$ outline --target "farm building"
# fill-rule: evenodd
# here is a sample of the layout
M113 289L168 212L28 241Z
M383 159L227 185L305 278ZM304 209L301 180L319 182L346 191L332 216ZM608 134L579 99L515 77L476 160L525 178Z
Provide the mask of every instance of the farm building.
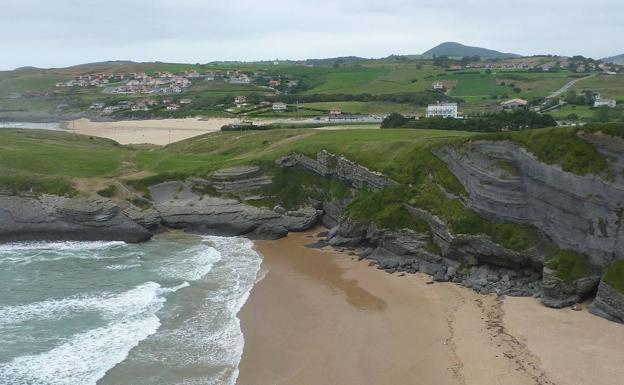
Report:
M528 101L527 101L523 99L511 99L500 104L500 108L503 110L511 110L520 108L524 108L528 106Z

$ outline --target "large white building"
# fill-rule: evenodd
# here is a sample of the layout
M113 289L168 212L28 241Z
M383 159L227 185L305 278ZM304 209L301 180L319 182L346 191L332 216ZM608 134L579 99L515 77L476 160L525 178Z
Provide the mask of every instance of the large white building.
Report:
M439 103L428 105L426 114L427 118L434 117L454 118L458 118L458 103L443 103L437 102Z
M615 108L617 104L617 101L612 99L603 99L599 98L601 99L596 99L594 103L594 107L600 107L604 106L612 108Z
M272 106L273 111L278 112L282 112L287 111L288 108L286 104L282 102L275 102L277 103L273 103Z

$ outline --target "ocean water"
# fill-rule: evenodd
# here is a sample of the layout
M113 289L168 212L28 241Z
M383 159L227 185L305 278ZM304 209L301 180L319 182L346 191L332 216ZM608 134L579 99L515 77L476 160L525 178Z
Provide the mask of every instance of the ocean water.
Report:
M147 243L132 245L121 242L74 242L28 243L0 245L0 385L80 385L235 384L244 342L237 313L245 302L257 278L262 258L253 250L251 241L237 238L205 237L168 232Z
M44 123L22 122L0 122L0 129L5 128L10 128L33 129L46 130L59 131L63 131L61 124L57 122L49 123Z

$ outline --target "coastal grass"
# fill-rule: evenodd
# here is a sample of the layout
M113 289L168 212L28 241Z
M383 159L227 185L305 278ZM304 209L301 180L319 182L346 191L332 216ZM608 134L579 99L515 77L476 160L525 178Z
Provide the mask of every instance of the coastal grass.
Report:
M348 217L359 220L370 221L384 228L396 230L405 229L411 229L423 233L429 233L430 230L428 224L424 221L416 218L408 212L404 205L406 194L407 192L404 186L387 188L377 192L366 190L361 191L357 194L355 199L347 208L345 213Z
M272 170L272 174L273 180L272 184L265 187L260 192L265 198L258 200L249 200L248 203L257 206L272 208L279 205L288 210L294 210L306 204L312 204L316 202L341 200L351 196L351 190L346 184L336 179L330 178L324 178L318 175L307 172L299 167L294 167L290 168L278 168Z
M609 268L603 278L604 282L618 291L624 295L624 260L620 260L613 263Z
M22 175L14 176L0 175L0 191L7 194L14 195L34 195L47 194L63 196L70 195L74 195L76 192L71 183L67 178L32 175Z
M587 261L586 257L572 250L566 250L560 249L553 245L552 245L547 248L547 259L544 264L551 269L556 271L556 276L566 282L571 282L578 279L589 276L592 273Z
M600 174L609 169L605 158L590 144L577 135L577 128L553 128L510 133L478 134L468 132L418 129L397 129L377 130L363 129L323 131L311 129L278 129L265 131L217 132L181 141L164 147L148 148L121 146L113 141L65 133L24 130L5 130L0 133L0 174L5 176L0 182L14 190L42 191L68 193L71 187L69 180L75 178L118 176L122 166L152 173L149 177L128 182L137 189L146 192L148 186L170 180L182 180L192 176L205 177L211 172L226 167L247 164L259 165L274 176L274 183L262 193L268 198L252 203L268 207L279 205L291 209L313 201L340 199L350 196L350 189L341 182L316 176L298 169L279 169L274 162L282 156L298 152L314 158L321 149L343 156L374 171L381 172L399 183L398 187L375 192L361 190L347 209L347 215L353 218L369 220L381 226L394 229L407 228L425 232L427 224L411 217L404 206L408 204L425 209L447 222L455 234L485 234L498 243L513 250L525 250L540 243L541 239L533 226L490 222L462 204L461 197L468 193L445 163L433 154L432 150L444 145L461 146L469 139L509 140L522 146L546 163L559 165L565 170L579 174L590 173ZM622 125L585 126L586 131L601 131L610 135L622 135ZM514 176L517 170L499 163L504 172ZM555 260L568 261L572 258L564 255ZM572 268L570 275L574 276L577 269Z
M579 127L559 127L557 128L550 128L480 135L477 139L501 140L508 140L523 147L533 154L541 161L547 164L560 166L564 170L579 175L593 174L597 175L608 176L610 169L606 157L597 150L594 146L577 135Z
M0 174L8 175L37 174L49 176L76 177L93 177L113 175L120 168L122 160L129 151L112 140L60 132L56 132L40 130L0 130Z

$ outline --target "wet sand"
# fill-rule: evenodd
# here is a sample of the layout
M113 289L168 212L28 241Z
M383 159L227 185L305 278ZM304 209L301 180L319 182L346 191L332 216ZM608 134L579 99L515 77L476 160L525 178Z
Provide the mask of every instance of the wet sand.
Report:
M430 277L421 274L411 275L389 274L369 266L369 261L360 261L345 253L307 248L302 245L314 242L316 231L294 234L277 241L257 241L256 248L264 257L260 279L239 315L245 338L245 345L238 385L399 384L472 384L476 385L573 384L592 384L617 385L624 374L624 368L615 364L624 362L624 350L614 348L624 342L624 327L599 319L584 312L560 311L544 308L535 299L518 298L500 299L493 296L483 296L450 283L428 284Z

